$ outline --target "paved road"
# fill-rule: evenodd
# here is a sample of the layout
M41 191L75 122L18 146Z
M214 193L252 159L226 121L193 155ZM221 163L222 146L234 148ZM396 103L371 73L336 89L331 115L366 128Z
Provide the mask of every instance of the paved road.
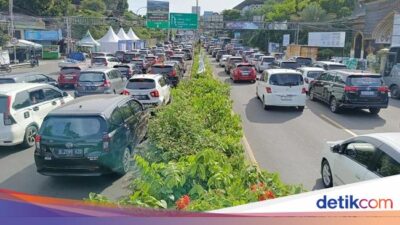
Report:
M358 134L364 134L376 132L400 132L400 101L392 100L388 109L382 111L378 116L374 116L365 111L346 111L341 114L334 114L330 112L328 107L321 103L308 101L307 106L303 113L298 112L294 109L279 108L269 111L263 109L261 101L256 98L255 91L255 84L245 83L233 84L222 68L219 68L213 58L212 62L215 74L221 80L231 85L231 97L234 103L234 111L241 116L246 137L256 160L260 167L269 171L279 173L284 182L292 184L302 184L308 190L320 189L323 187L320 178L320 153L327 141L342 140Z
M80 200L88 197L90 192L100 193L111 199L118 199L128 193L127 187L130 183L130 174L123 177L113 176L112 175L99 177L49 177L41 175L36 172L36 168L33 157L34 148L24 149L20 147L0 147L0 189L10 189L15 191L60 198L76 199ZM33 71L48 74L53 74L52 77L57 78L57 73L59 69L57 65L58 61L45 61L38 67L33 68L26 67L13 70L13 73L28 72ZM188 62L188 72L191 68L191 62ZM73 90L70 89L66 91L72 94Z

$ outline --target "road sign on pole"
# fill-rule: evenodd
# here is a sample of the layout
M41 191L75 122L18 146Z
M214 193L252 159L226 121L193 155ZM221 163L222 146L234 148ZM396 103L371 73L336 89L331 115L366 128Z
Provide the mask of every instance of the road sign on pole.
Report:
M170 28L177 29L185 29L194 30L198 29L198 19L197 14L189 13L170 13Z
M152 0L148 0L147 3L147 27L149 28L168 29L169 27L169 2L167 1Z

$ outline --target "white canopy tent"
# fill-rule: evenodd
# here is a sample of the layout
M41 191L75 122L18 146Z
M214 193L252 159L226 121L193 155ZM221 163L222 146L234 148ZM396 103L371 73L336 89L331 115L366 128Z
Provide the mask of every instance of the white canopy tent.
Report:
M41 46L43 45L39 44L29 41L21 39L19 39L15 45L11 44L12 43L7 43L6 47L21 47L32 48L39 49L43 47Z
M127 35L131 41L132 40L135 41L140 40L136 34L134 32L132 28L130 28Z
M86 47L90 47L95 48L100 46L100 43L95 40L92 36L89 30L88 30L84 37L79 41L76 44L76 45Z
M118 51L118 43L120 39L115 33L111 26L110 27L107 33L100 39L98 41L100 44L100 51L113 53L117 51Z
M124 28L120 28L120 29L117 35L118 36L120 40L130 40L130 39L123 29Z

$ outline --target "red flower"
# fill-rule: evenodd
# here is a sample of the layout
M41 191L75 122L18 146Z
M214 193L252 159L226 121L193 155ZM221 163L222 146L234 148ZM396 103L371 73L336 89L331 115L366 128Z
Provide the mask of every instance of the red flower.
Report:
M263 190L265 188L265 184L262 182L261 182L257 184L253 184L250 188L252 192L255 192L259 190Z
M261 201L263 201L269 199L273 199L275 198L275 194L272 191L268 190L266 191L260 195L258 196L258 200Z
M183 196L176 201L176 207L178 210L182 210L186 208L190 203L190 197L187 195L185 195Z

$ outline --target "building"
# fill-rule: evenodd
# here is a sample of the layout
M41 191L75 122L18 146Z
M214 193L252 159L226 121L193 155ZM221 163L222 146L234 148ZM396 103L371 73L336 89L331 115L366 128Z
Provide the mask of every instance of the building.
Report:
M374 53L379 50L390 46L393 31L394 17L395 13L400 12L400 0L382 0L372 1L359 0L357 5L349 21L353 30L352 37L353 42L351 52L351 57L358 58L365 58L370 52Z
M254 10L262 7L265 1L266 0L246 0L244 1L238 5L233 8L241 11L241 15L243 16L247 13L246 12Z
M201 7L199 6L192 6L192 13L194 14L201 15Z

